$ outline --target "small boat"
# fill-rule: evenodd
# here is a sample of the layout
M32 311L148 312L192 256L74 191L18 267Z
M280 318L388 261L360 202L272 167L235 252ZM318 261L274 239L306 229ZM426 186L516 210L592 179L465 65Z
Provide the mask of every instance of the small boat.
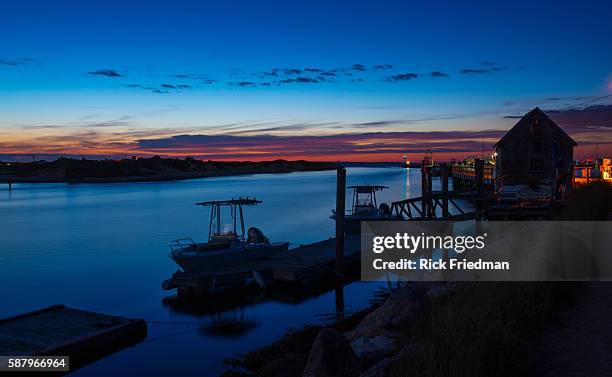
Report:
M390 207L384 203L377 205L376 192L389 188L387 186L363 184L365 185L348 186L348 189L353 189L352 202L352 209L345 212L344 220L344 228L347 233L359 233L361 228L361 221L389 221L398 220L399 218L391 214ZM333 209L330 218L335 219L337 215Z
M211 270L229 267L256 259L261 259L280 252L288 251L289 242L270 243L267 237L258 228L252 227L245 233L243 207L263 203L253 198L248 197L221 201L209 201L195 204L211 208L208 242L196 243L190 238L173 240L170 244L170 256L184 271ZM229 211L230 224L223 224L221 217L225 209Z

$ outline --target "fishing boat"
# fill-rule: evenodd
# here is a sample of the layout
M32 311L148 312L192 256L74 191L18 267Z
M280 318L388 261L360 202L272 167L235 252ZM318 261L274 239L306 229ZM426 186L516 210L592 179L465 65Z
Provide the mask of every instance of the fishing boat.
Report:
M259 228L250 227L245 234L243 207L255 205L263 202L249 197L227 200L196 203L198 206L211 207L208 242L197 243L190 238L173 240L170 244L170 256L184 271L209 270L214 270L248 262L252 260L265 258L277 253L287 251L290 243L286 242L271 243ZM229 212L229 224L222 222L222 214Z
M387 221L398 220L397 216L391 214L390 208L386 203L381 203L379 207L377 203L376 192L389 188L386 186L365 184L361 185L350 186L347 188L353 191L352 198L352 206L351 210L347 210L344 216L344 228L347 233L356 233L360 232L362 221ZM330 218L335 220L337 215L334 209Z

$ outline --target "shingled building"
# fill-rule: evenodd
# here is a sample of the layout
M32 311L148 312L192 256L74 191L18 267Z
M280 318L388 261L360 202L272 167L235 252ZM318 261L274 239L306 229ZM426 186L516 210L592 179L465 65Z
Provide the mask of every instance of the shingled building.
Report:
M541 110L536 107L524 116L494 145L496 153L496 177L503 180L503 185L514 184L526 184L546 181L561 184L570 174L571 165L573 160L573 149L577 144L571 137Z

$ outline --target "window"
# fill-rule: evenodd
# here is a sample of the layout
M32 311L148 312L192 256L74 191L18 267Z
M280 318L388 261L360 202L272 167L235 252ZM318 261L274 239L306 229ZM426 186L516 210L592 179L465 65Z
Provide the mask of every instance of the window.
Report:
M544 162L542 158L534 158L530 159L530 170L533 171L542 171L544 168Z

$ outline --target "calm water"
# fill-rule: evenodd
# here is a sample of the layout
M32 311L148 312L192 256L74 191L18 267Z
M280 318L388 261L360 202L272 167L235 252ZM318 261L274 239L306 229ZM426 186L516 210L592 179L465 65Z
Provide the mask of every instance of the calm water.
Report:
M323 321L335 310L335 292L325 292L313 297L296 297L254 298L245 303L223 307L219 303L196 302L179 303L172 293L161 290L160 283L176 270L176 266L168 257L168 242L176 238L191 237L200 241L207 238L209 211L193 204L198 201L221 199L248 195L263 200L263 205L246 208L246 226L257 225L273 241L287 241L298 244L321 240L333 236L334 224L328 217L335 204L335 171L210 178L173 182L114 184L16 184L10 192L4 184L0 188L0 291L2 295L1 317L60 303L88 310L129 317L143 318L149 321L149 335L146 341L88 366L76 372L74 376L107 376L118 371L136 371L154 376L180 372L184 376L217 375L224 370L223 359L271 342L290 328ZM350 168L347 173L347 184L383 184L391 188L379 194L379 203L420 195L420 173L413 169L409 172L399 168ZM344 287L345 309L349 312L363 308L376 290L382 288L381 284L357 282ZM233 332L219 331L220 325L237 321L243 325Z

